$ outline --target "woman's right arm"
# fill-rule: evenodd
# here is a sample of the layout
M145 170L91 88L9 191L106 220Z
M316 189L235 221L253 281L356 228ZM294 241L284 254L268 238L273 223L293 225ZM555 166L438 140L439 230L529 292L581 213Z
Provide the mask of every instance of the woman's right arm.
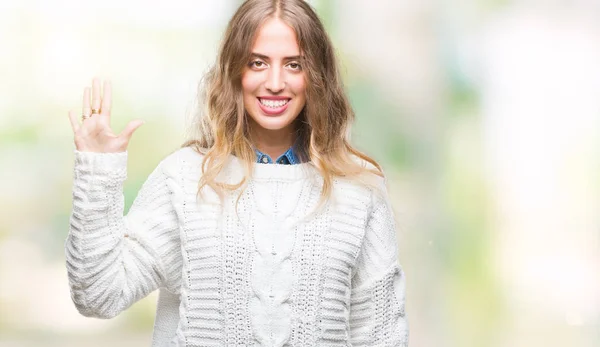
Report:
M73 191L73 208L70 220L70 229L65 245L66 263L72 299L79 312L84 315L101 318L112 318L159 287L165 287L174 292L178 290L181 267L180 247L177 216L172 204L170 187L174 181L165 168L176 164L176 154L170 156L161 162L144 183L127 215L123 215L124 207L123 184L126 178L127 152L113 153L99 153L75 151L75 161Z
M181 268L181 263L178 220L171 197L177 180L172 173L178 165L176 153L162 160L143 185L127 215L123 216L124 208L123 186L127 173L127 146L132 134L143 122L138 120L130 122L121 134L115 135L110 127L111 90L109 82L104 83L104 95L100 95L100 81L94 78L92 98L90 106L90 88L84 88L83 114L91 117L79 121L71 111L69 116L73 130L76 149L73 188L73 208L70 220L70 228L65 245L66 263L72 299L80 313L86 316L105 318L114 317L131 305L162 285L172 291L177 291Z

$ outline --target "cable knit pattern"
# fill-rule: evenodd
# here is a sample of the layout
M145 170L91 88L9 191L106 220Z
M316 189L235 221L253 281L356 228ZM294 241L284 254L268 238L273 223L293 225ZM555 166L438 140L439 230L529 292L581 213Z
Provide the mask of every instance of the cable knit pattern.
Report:
M236 204L239 191L226 194L222 203L211 188L204 188L204 200L196 197L202 156L187 147L166 157L151 174L138 194L128 214L123 216L123 185L126 175L127 153L108 154L75 152L72 224L65 246L72 299L83 315L105 318L113 317L155 289L160 289L152 346L408 346L408 328L404 306L404 275L397 259L396 238L393 215L387 196L343 179L335 179L332 197L323 210L315 211L323 181L309 162L296 165L255 164L254 176ZM227 166L218 179L225 182L238 182L242 174L242 164L232 155Z

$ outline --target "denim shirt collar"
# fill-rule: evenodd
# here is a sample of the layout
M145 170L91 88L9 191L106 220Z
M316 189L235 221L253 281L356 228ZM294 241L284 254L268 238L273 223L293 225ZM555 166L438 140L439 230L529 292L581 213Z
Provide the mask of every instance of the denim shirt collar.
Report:
M295 143L284 153L278 157L275 161L268 155L255 148L255 150L257 157L257 163L273 164L273 163L289 165L299 164L300 160L297 155L295 148Z

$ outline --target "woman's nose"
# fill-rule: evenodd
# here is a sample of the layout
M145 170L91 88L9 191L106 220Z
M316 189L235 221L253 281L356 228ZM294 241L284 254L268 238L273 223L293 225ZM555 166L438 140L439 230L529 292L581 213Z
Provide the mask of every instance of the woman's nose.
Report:
M277 67L274 67L269 69L266 82L265 83L265 88L274 93L279 92L285 88L285 84L282 69Z

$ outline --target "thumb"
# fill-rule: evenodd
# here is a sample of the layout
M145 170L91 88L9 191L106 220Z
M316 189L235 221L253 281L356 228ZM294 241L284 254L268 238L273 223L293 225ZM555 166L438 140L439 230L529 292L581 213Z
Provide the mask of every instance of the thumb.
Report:
M134 131L146 122L142 120L134 120L129 122L125 128L119 135L120 138L125 138L128 142Z

